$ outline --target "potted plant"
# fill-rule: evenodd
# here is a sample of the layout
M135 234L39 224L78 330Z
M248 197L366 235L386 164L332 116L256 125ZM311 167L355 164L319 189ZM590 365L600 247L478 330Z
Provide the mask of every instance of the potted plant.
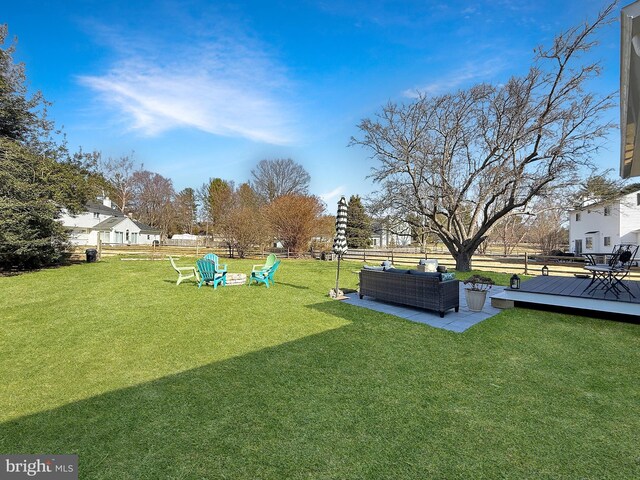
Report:
M463 283L469 287L465 289L465 294L467 305L470 311L478 312L481 311L485 303L488 290L494 285L494 281L490 278L479 275L473 275L463 282Z

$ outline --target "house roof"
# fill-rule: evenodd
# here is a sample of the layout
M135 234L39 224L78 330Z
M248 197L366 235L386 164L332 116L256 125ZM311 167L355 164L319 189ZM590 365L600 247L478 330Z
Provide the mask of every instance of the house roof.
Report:
M111 208L104 205L103 203L94 201L90 201L86 203L85 207L88 212L119 217L124 217L124 214L119 210L115 208Z
M121 216L119 217L111 217L99 223L92 228L96 230L108 231L123 221L128 217Z
M93 229L103 231L108 231L127 219L130 217L122 216L119 217L111 217L99 223L93 227ZM129 219L140 229L140 233L147 234L160 234L160 230L154 228L141 222L135 221L137 220Z
M100 222L92 228L96 230L107 231L111 229L129 217L116 208L109 207L98 201L90 201L85 204L86 211L93 213L97 213L111 216L101 222ZM160 230L138 221L131 219L132 222L139 228L141 233L148 234L160 234Z
M141 234L142 233L149 234L160 234L160 230L138 221L134 220L132 220L140 229Z
M640 192L640 183L634 183L626 186L622 189L621 193L625 195L632 193L639 192Z

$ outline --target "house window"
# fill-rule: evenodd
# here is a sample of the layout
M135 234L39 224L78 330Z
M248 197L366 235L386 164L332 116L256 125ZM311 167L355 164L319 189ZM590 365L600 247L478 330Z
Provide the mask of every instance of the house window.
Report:
M132 232L131 235L131 243L136 244L138 243L138 233L136 232Z
M150 235L147 235L147 240L150 240Z
M604 239L604 246L610 246L611 244L611 237L605 236Z
M592 249L593 247L593 237L586 237L585 240L585 248L588 249Z
M610 208L609 206L605 206L604 209L604 216L610 216Z
M115 243L119 243L120 244L124 243L124 234L125 233L116 231L115 234Z
M581 213L576 213L575 216L575 221L577 222L581 220Z
M110 232L106 231L104 231L100 233L101 242L108 243L110 242Z

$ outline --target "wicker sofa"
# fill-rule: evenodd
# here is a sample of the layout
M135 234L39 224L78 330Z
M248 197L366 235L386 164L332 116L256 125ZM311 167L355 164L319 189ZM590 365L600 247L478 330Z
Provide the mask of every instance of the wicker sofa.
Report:
M424 273L413 270L374 270L362 269L359 274L360 281L359 292L359 297L368 296L379 300L436 311L440 312L440 317L444 317L446 311L453 308L457 313L459 309L459 279L441 281L440 273Z

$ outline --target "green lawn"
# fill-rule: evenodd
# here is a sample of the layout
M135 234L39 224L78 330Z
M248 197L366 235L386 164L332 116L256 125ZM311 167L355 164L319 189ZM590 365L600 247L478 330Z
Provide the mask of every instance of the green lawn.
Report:
M328 300L327 292L335 283L335 262L283 261L273 289L262 286L197 289L189 280L177 287L169 262L111 260L0 278L0 453L78 453L81 479L316 478L328 479L525 478L640 478L640 325L518 309L509 310L458 334ZM358 264L343 263L342 287L356 288ZM254 261L230 260L229 272L247 272Z

